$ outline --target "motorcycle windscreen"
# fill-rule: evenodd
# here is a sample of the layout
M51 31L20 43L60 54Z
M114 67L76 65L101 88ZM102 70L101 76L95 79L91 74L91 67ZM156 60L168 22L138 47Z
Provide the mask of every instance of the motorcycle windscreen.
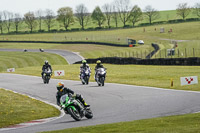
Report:
M60 103L62 103L66 102L66 98L69 96L66 94L64 95L60 98Z

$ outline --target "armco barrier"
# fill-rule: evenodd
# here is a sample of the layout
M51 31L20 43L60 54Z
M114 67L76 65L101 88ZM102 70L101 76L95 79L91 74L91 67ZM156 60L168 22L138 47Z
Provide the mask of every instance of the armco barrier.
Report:
M130 58L113 57L103 57L105 58L90 59L86 59L87 61L87 63L96 63L97 60L101 60L103 62L101 63L116 64L130 64L147 65L186 65L199 66L200 64L200 58L196 57L186 58L165 58L149 59L144 59L136 58L128 57ZM80 64L82 62L80 61L78 62L74 63L76 64Z

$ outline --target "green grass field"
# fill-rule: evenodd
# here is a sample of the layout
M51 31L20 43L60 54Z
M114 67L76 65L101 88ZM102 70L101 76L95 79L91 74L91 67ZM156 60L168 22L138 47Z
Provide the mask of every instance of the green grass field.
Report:
M199 40L200 38L200 33L197 27L200 27L200 23L198 22L184 22L186 23L169 24L157 25L145 27L140 27L135 28L123 29L110 30L94 31L82 31L76 32L56 33L31 34L15 35L1 35L0 40L13 40L42 41L91 41L108 42L112 42L122 44L127 44L127 38L130 38L138 40L145 40L143 41L147 44L151 44L153 42L162 42L162 38L168 39L183 40ZM160 29L162 27L165 29L165 33L160 33ZM173 32L169 34L168 32L171 28ZM145 32L144 33L144 28L145 28ZM88 38L88 40L85 39ZM156 27L156 32L155 30Z
M129 122L123 122L110 124L106 124L94 126L82 127L77 128L73 128L62 130L46 132L42 132L45 133L200 133L200 114L198 113L196 114L190 114L177 116L163 117L150 119L140 120Z
M27 122L33 120L39 119L52 117L59 116L60 114L59 110L54 107L40 101L30 98L26 96L14 93L10 91L5 90L0 88L0 128L5 127L12 125L17 124L24 122Z
M61 56L54 54L44 53L36 52L38 53L30 52L0 52L0 71L5 71L9 68L22 68L30 66L41 66L43 65L45 60L48 60L52 65L57 64L63 65L67 63L65 59L60 57ZM41 68L40 69L41 71Z
M149 45L141 45L134 48L126 47L120 47L104 46L100 45L84 44L74 44L76 45L70 44L46 44L38 43L40 44L34 43L0 43L0 48L7 48L26 49L36 49L43 48L44 50L47 49L54 49L67 50L75 52L79 52L83 57L88 58L95 58L104 57L109 56L107 57L114 56L118 56L123 57L134 56L136 57L138 53L138 57L140 57L145 58L145 54L146 56L150 51L154 50L152 49L154 48ZM142 51L142 56L141 54ZM146 55L145 53L146 51Z

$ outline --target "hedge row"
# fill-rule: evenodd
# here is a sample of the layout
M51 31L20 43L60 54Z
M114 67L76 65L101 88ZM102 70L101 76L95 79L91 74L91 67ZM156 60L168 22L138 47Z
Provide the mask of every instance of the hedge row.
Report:
M165 58L149 59L144 59L129 57L130 58L114 57L103 57L105 58L89 59L85 59L88 61L86 62L90 64L92 63L96 63L97 60L101 60L103 62L101 63L116 64L130 64L147 65L180 65L195 66L199 66L200 64L200 58L196 57L186 58ZM74 63L76 64L80 64L82 62L80 61L78 62Z

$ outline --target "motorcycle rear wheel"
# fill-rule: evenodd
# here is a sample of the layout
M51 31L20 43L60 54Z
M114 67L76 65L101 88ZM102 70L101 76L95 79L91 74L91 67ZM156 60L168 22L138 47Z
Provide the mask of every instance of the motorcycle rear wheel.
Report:
M86 109L86 112L85 117L89 119L93 118L93 114L91 110L90 109Z

